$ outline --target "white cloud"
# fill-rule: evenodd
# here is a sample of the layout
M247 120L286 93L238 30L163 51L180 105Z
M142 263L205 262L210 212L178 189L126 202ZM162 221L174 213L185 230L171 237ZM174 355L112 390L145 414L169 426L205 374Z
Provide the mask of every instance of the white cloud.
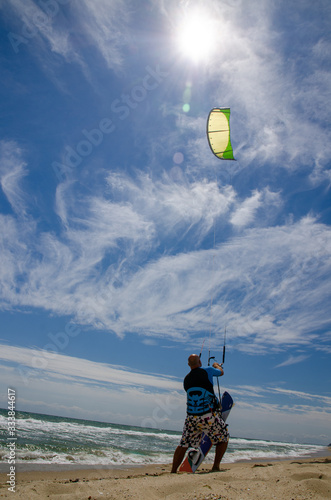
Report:
M6 9L11 8L16 17L11 19L19 33L14 34L26 40L21 44L19 39L14 39L13 49L18 52L33 40L38 40L40 46L43 40L47 40L51 46L51 50L66 57L70 51L68 43L68 33L64 32L60 33L55 29L56 19L62 9L58 2L54 2L53 6L46 3L45 9L31 0L9 0L6 5ZM7 11L7 15L10 13ZM3 5L3 10L5 10Z
M331 397L322 395L317 393L311 394L313 393L299 391L290 389L286 389L283 387L276 387L244 385L237 385L239 386L231 387L228 389L233 396L238 396L245 400L249 400L257 398L272 399L276 397L275 395L286 397L282 399L282 405L288 396L291 400L294 397L298 399L305 400L314 401L313 405L315 406L317 401L321 408L327 409L331 410Z
M12 387L15 387L17 394L17 410L36 412L101 421L158 428L179 429L183 425L182 416L185 405L185 397L181 387L180 392L176 390L154 387L150 385L139 385L134 383L140 378L140 373L132 372L132 384L120 384L112 383L104 382L103 379L88 379L88 372L79 376L74 376L63 374L58 371L31 369L22 365L7 366L0 363L0 377L10 381ZM5 395L0 395L0 406L6 407ZM75 363L76 358L72 358L68 356L66 361ZM124 370L124 366L118 369L119 377ZM96 362L96 368L100 374L102 366L98 367ZM28 356L34 356L32 352L27 352ZM132 368L127 368L129 374ZM170 385L174 381L170 379Z
M124 45L128 43L127 24L130 18L130 11L126 2L119 0L112 2L105 0L83 0L76 9L76 15L80 20L84 33L91 41L101 54L106 62L109 68L120 68L123 62L122 49Z
M174 377L138 371L133 371L131 367L120 366L97 362L65 355L51 351L52 341L54 349L54 338L44 349L36 349L10 346L2 344L0 352L0 375L11 383L19 395L17 406L19 410L44 412L57 415L92 419L100 421L115 422L152 427L180 428L182 424L182 411L186 404L181 381ZM58 338L58 346L63 339ZM0 396L0 405L4 404Z
M167 177L153 183L148 175L134 180L118 175L110 175L108 179L109 189L116 202L96 196L86 197L77 203L73 183L62 184L57 190L56 209L63 223L61 236L49 233L37 234L33 220L26 220L24 226L10 216L2 217L3 258L2 295L3 307L20 305L45 308L59 314L68 314L77 322L111 330L120 335L133 330L145 336L168 336L179 340L209 329L211 296L215 297L213 311L215 323L222 325L227 324L238 341L237 348L247 350L246 338L251 337L250 346L260 351L285 344L308 345L312 340L311 331L326 328L331 319L325 303L329 292L327 278L331 264L330 229L309 217L293 224L268 228L269 211L281 204L281 196L266 189L254 192L250 198L239 201L232 187L226 186L218 187L213 182L175 183ZM223 238L219 228L215 249L191 249L198 247L215 223L227 229L229 219L242 229L239 236L225 238L225 243L218 243ZM266 227L254 227L245 230L243 226L254 219L257 210ZM189 244L190 251L172 252L172 245L177 246Z
M261 193L255 191L250 198L247 198L236 210L233 214L230 219L231 223L235 226L241 227L249 225L250 223L254 221L256 212L261 205Z
M290 355L288 359L281 363L275 366L275 368L279 368L281 367L288 366L302 362L306 360L309 356L307 355L302 355L296 356Z
M327 445L329 441L324 437L329 435L330 429L330 412L321 407L309 406L304 407L296 406L290 400L290 405L279 404L270 402L266 403L237 401L235 406L231 413L231 424L230 431L235 430L237 436L247 436L248 431L251 437L253 437L269 439L279 442L296 442ZM237 408L242 410L237 412Z
M123 63L122 51L124 44L128 42L126 34L130 13L126 3L120 0L109 2L105 0L82 0L78 2L43 2L39 5L31 0L9 0L6 6L0 6L10 20L14 37L12 43L15 52L20 52L28 47L35 53L38 58L43 59L42 68L47 70L49 76L62 88L62 83L52 68L52 60L48 57L45 65L45 54L50 52L62 56L66 62L78 64L88 80L94 79L90 71L88 61L84 60L83 49L87 43L93 46L105 61L108 67L112 69L120 69ZM21 43L22 35L25 42ZM21 37L17 42L16 36ZM82 38L84 40L82 48Z
M171 377L165 377L160 374L156 375L152 375L140 372L133 372L131 368L120 367L115 365L94 362L84 359L72 357L57 353L57 347L50 341L44 349L35 349L2 345L0 355L0 359L17 364L21 367L21 373L24 374L26 383L28 383L30 375L34 377L41 371L43 377L49 375L57 377L60 376L63 381L74 382L75 380L89 384L94 383L118 386L126 386L130 387L134 386L147 387L160 390L177 390L182 389L182 383ZM26 367L32 370L28 370L24 367Z
M294 397L313 401L318 401L321 406L327 406L331 408L331 397L329 396L325 396L318 394L313 394L306 392L274 387L275 388L267 388L267 390L290 397L290 398Z
M220 189L215 182L202 181L177 183L165 174L162 179L154 181L147 175L141 175L135 184L131 179L115 174L111 174L107 177L112 195L121 195L122 199L131 203L135 210L154 223L161 237L170 233L186 233L193 228L199 240L209 232L216 218L226 216L235 200L235 192L231 186L225 186Z
M26 196L22 187L22 180L28 174L26 167L27 165L22 158L22 151L19 147L18 144L13 141L0 141L0 179L1 187L14 212L19 216L24 216L26 211L26 205L25 196Z

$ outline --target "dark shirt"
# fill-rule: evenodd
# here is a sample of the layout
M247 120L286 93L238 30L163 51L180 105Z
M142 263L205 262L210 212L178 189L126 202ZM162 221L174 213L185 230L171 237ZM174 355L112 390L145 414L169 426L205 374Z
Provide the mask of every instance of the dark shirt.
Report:
M214 392L213 385L213 376L221 376L221 371L212 367L205 368L196 368L186 375L184 382L184 388L187 393L187 415L203 415L215 409L217 404L217 399Z

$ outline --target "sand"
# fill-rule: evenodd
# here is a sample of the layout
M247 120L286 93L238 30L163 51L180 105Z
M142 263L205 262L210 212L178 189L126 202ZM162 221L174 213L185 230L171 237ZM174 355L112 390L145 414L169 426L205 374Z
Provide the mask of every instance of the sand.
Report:
M179 473L170 475L170 465L159 465L122 469L102 469L92 468L85 470L49 470L16 472L16 493L8 491L7 478L5 473L0 474L0 498L6 498L30 500L37 499L66 499L92 500L97 499L122 500L126 499L145 500L213 500L220 499L225 500L258 499L269 500L273 499L286 500L331 499L331 455L323 457L269 462L247 462L231 464L222 463L221 472L210 472L210 465L202 466L196 474Z

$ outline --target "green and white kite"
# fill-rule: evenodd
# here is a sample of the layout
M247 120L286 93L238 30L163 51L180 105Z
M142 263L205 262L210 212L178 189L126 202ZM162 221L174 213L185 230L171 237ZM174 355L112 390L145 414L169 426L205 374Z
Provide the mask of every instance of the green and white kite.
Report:
M235 160L231 143L230 134L230 108L213 108L209 114L207 122L207 136L210 147L214 155L223 160Z

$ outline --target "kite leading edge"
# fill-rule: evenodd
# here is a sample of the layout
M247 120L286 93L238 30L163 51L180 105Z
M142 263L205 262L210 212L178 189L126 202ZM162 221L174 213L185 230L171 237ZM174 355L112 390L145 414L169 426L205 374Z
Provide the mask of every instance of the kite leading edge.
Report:
M235 160L231 143L230 134L230 108L213 108L209 114L207 122L207 136L210 147L215 156L224 160Z

